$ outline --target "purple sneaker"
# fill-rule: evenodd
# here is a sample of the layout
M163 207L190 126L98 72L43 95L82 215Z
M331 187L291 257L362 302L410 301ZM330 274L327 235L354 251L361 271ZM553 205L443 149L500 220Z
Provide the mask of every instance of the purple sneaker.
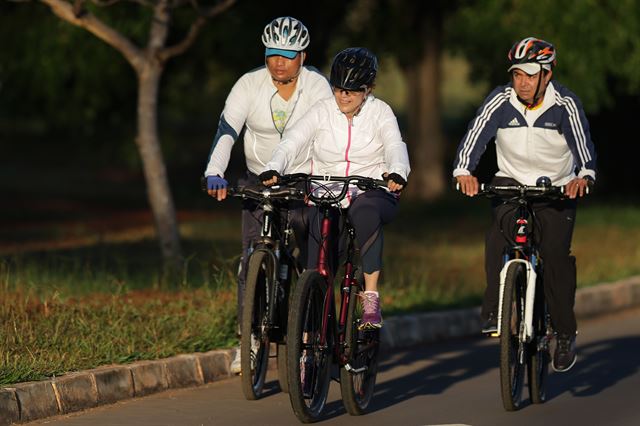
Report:
M369 329L378 329L382 327L382 319L379 298L378 292L370 291L366 291L360 295L362 300L363 310L363 314L359 328L360 330Z

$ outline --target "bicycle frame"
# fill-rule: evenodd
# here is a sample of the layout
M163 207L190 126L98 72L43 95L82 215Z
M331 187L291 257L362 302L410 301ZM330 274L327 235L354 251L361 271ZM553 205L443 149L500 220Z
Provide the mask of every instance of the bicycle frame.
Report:
M504 289L507 272L511 264L518 262L525 265L526 279L527 284L523 317L524 321L519 332L519 337L522 342L529 342L533 337L533 315L536 293L537 271L538 261L539 257L537 249L532 241L533 236L528 235L526 230L528 223L529 212L528 207L524 202L520 202L518 208L518 215L516 221L516 243L521 244L508 248L509 252L505 254L505 262L500 274L498 326L497 336L500 336L501 332Z
M281 340L283 336L276 336L271 334L283 327L286 328L286 324L279 324L277 316L279 310L273 309L278 303L278 296L285 297L285 287L290 279L290 267L296 267L296 263L289 253L289 240L291 232L289 221L289 210L286 206L281 208L276 208L274 200L287 200L296 198L301 196L291 188L284 188L280 190L261 188L240 187L230 189L230 195L244 199L249 198L261 202L264 211L260 237L251 243L250 256L259 251L267 253L275 266L269 281L273 285L266 288L267 302L266 309L268 314L266 327L270 337L276 340ZM286 211L286 217L282 223L281 211ZM275 230L282 230L281 235L276 235Z
M500 336L501 332L504 289L507 271L512 263L519 262L525 266L526 276L526 290L523 316L524 320L519 331L519 341L526 343L530 342L534 337L533 317L538 283L537 281L540 263L539 252L534 240L533 230L536 226L532 226L532 232L527 231L532 211L531 202L527 195L530 191L540 196L548 195L555 196L564 193L563 187L556 187L498 186L482 185L481 193L485 195L496 195L500 190L516 191L520 194L512 198L518 203L515 224L515 238L512 245L505 247L504 264L500 274L498 321L498 330L495 336Z
M346 218L345 228L347 241L346 258L344 262L344 276L341 291L340 305L337 318L336 313L333 282L335 277L331 273L328 261L329 257L332 218L330 214L331 209L345 197L350 184L371 188L386 186L386 182L357 176L345 177L290 175L289 180L304 180L307 184L307 197L319 206L322 212L321 235L321 242L318 254L317 270L324 278L327 289L324 302L320 343L323 347L327 347L330 327L337 341L334 347L334 359L337 359L340 365L347 365L350 355L350 351L344 351L347 315L352 285L359 285L354 275L355 237L355 231ZM329 182L335 180L343 183L342 190L337 196L333 195L327 198L311 196L310 185L312 181L318 181ZM337 321L330 320L335 317Z
M355 232L349 223L346 224L347 239L347 250L346 259L344 263L344 275L341 293L339 313L336 318L334 291L333 283L334 279L329 268L328 261L329 240L331 225L331 219L329 216L329 206L323 209L323 217L321 231L321 239L322 243L318 255L318 271L325 279L325 283L327 286L323 308L323 320L320 341L323 346L327 346L328 332L330 326L334 327L333 332L337 339L337 343L334 347L334 353L335 359L339 360L339 365L344 365L348 362L350 354L340 350L344 347L347 316L347 309L351 295L351 286L358 284L353 274L354 270L353 259L355 252L354 242L355 236ZM337 324L329 319L333 317L338 319Z

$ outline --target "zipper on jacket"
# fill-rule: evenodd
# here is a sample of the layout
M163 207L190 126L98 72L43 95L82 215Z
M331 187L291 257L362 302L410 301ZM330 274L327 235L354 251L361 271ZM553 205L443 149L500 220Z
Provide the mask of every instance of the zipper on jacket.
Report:
M353 118L348 118L347 116L348 126L348 138L347 145L345 153L345 160L347 164L346 167L345 176L349 176L350 163L349 156L349 152L351 144L352 130L353 122ZM350 205L351 203L351 194L349 190L347 190L347 198Z
M345 176L349 176L350 163L349 156L349 152L351 144L352 131L353 119L347 117L348 123L348 138L347 145L345 153L345 160L347 164L345 174Z

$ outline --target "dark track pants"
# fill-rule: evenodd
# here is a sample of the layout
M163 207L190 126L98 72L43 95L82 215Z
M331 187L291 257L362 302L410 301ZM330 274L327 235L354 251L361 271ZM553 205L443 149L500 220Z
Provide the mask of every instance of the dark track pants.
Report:
M575 334L577 326L574 310L576 287L576 268L575 257L570 254L571 243L575 220L577 202L573 200L559 200L555 201L534 203L537 225L535 232L540 253L543 260L545 293L554 329L557 333ZM486 235L485 248L485 267L487 283L482 309L482 314L485 319L491 311L498 312L500 274L503 264L503 250L507 241L501 233L501 227L514 238L514 216L517 212L514 205L502 205L496 202L493 206L491 225ZM493 183L500 185L518 184L511 179L495 178ZM534 223L533 218L529 218L530 225Z

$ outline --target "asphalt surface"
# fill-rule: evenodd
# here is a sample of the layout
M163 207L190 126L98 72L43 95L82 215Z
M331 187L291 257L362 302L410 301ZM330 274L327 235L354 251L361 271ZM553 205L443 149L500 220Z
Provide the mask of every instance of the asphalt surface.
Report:
M540 405L527 404L518 412L504 412L500 400L497 339L479 338L463 339L413 348L384 355L370 412L366 416L352 417L345 413L340 398L339 384L333 383L322 424L385 425L525 425L631 425L640 424L640 307L618 313L579 322L578 361L570 372L551 374L548 385L548 402ZM147 397L129 400L79 413L37 421L28 424L113 426L136 425L280 425L299 424L290 407L288 396L279 391L274 373L270 373L267 396L258 401L246 401L241 392L239 379L235 378L195 388L169 391Z

